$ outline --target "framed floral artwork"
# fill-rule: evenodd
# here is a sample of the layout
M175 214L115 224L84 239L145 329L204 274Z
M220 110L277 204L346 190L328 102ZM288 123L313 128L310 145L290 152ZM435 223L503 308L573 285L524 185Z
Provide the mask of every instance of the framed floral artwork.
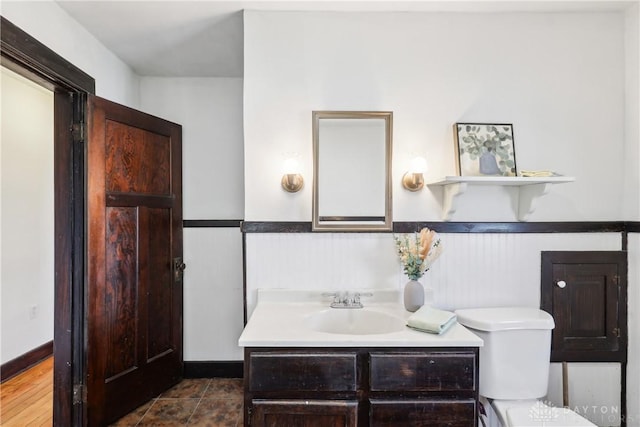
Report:
M513 131L513 126L509 124L465 123L455 123L454 128L457 173L461 176L517 176Z

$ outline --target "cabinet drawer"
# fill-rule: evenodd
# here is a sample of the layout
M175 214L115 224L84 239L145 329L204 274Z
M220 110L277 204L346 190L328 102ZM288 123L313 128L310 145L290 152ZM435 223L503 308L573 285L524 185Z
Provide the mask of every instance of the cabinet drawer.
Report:
M251 354L249 362L250 390L254 392L259 391L355 391L357 387L357 358L356 353L335 353L255 352Z
M357 411L358 405L357 401L308 400L252 400L252 408L251 425L255 427L311 426L316 427L333 427L337 426L356 427L358 423Z
M370 386L372 391L472 391L476 389L476 354L472 352L414 352L410 353L370 353Z
M370 426L374 427L381 426L437 426L460 427L470 427L476 425L476 403L474 399L458 400L446 400L435 399L431 400L370 400Z

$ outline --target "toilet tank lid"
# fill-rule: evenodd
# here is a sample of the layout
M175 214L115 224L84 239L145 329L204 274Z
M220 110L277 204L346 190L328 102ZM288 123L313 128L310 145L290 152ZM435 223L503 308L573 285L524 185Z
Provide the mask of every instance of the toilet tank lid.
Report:
M494 307L490 308L484 308L462 309L455 311L459 323L463 325L477 330L488 331L515 330L522 329L553 329L555 325L553 318L550 314L537 308L523 307Z

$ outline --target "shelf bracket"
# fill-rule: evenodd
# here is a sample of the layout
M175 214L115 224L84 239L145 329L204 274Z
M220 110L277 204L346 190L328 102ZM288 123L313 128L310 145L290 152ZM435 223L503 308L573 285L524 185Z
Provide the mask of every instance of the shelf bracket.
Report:
M525 185L519 188L518 214L518 221L527 221L532 213L534 212L539 198L548 193L551 185L550 183L541 183L539 184Z
M450 221L452 216L455 212L457 208L457 198L466 191L467 187L467 183L452 183L443 186L443 190L444 194L442 215L444 221Z

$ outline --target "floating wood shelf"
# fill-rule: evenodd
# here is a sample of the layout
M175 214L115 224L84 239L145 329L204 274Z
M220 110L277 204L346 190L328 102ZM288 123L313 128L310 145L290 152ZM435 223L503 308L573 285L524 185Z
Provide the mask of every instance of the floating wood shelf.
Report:
M448 176L443 178L427 183L428 186L439 186L443 187L443 207L442 212L443 220L448 221L456 210L457 206L457 198L465 192L469 186L513 186L518 187L518 208L517 217L519 221L526 221L535 209L537 199L545 194L549 191L550 185L576 181L574 177L563 176L543 177L512 177L490 176L474 176L470 177L452 176Z

